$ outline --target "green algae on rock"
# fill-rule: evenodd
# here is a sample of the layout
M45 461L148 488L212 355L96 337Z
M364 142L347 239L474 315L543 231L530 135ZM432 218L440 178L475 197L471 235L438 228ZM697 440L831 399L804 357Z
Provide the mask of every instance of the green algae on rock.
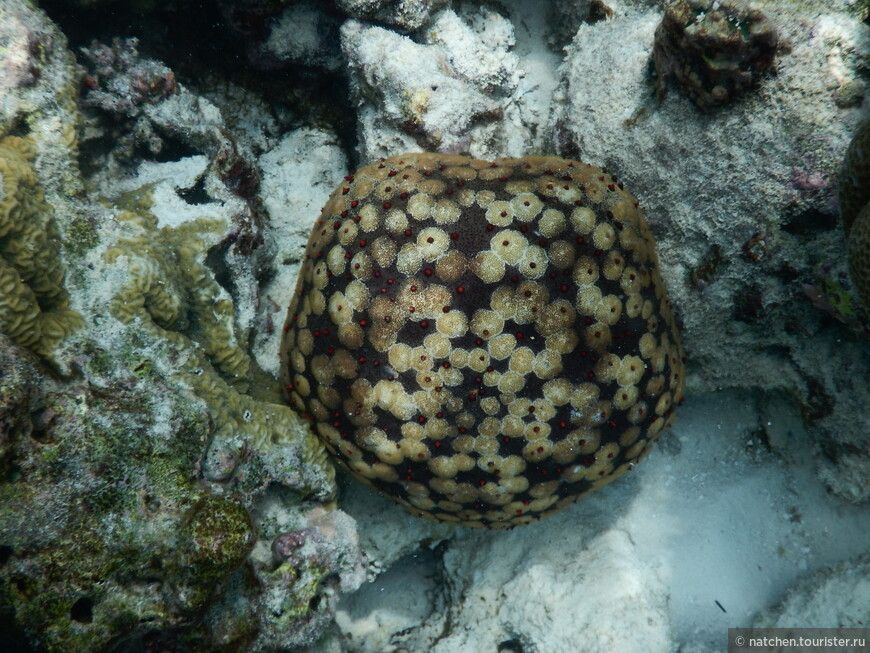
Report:
M250 369L248 356L232 336L233 307L204 263L210 244L222 236L214 224L196 221L160 231L151 213L140 207L138 211L122 210L101 232L103 292L114 291L108 316L91 304L106 295L91 295L84 303L89 329L75 333L75 378L59 381L40 374L37 357L0 335L0 362L9 373L0 376L0 427L9 428L0 439L0 544L8 557L0 574L0 602L15 606L15 625L46 650L103 650L112 639L143 636L142 625L167 632L189 631L203 641L197 650L214 650L217 641L231 651L259 637L284 642L256 606L260 592L268 593L270 605L308 623L313 616L308 601L325 591L336 565L320 573L323 563L305 560L300 574L315 564L317 580L304 595L274 577L271 560L261 563L248 554L264 536L250 515L267 489L283 486L290 495L328 501L333 493L332 470L321 447L288 406L277 405L277 386ZM222 627L204 637L199 625L205 619ZM91 328L109 339L111 349L90 337ZM248 383L259 386L260 401L244 392ZM239 607L233 596L248 596L252 603Z
M672 420L683 395L684 375L680 338L660 275L654 241L636 201L613 175L593 166L551 156L489 161L429 153L393 156L360 169L334 191L312 231L296 293L288 311L281 354L286 397L311 423L336 459L354 474L420 516L467 526L512 527L546 516L629 471Z
M154 376L142 380L122 371L112 380L88 373L88 382L58 385L38 375L37 358L0 335L0 360L6 369L30 368L25 373L5 379L0 386L3 397L29 395L16 403L19 418L3 442L3 481L0 485L0 540L7 554L0 578L0 603L15 607L15 621L41 650L103 650L110 639L131 633L144 621L163 627L192 621L207 605L203 598L236 569L228 565L207 579L181 577L175 553L180 525L186 508L208 492L200 489L193 473L211 427L198 399L184 396ZM148 584L164 577L173 585L161 583L161 591L147 591ZM81 353L87 357L97 352L87 349Z
M235 497L219 496L208 496L199 500L190 510L182 530L184 542L181 548L182 568L186 574L201 580L218 580L226 575L226 569L233 570L240 566L256 542L256 535L250 515L243 505Z

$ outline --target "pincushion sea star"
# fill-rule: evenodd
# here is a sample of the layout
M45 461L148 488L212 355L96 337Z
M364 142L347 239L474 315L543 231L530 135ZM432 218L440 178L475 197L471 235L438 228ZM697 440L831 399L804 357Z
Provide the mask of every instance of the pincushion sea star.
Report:
M422 517L469 526L511 527L548 515L630 470L671 421L683 395L684 377L680 339L660 275L652 236L634 198L613 175L593 166L555 157L531 157L485 161L460 156L423 153L391 157L360 169L333 192L312 232L284 330L282 366L288 401L308 418L331 453L356 476Z

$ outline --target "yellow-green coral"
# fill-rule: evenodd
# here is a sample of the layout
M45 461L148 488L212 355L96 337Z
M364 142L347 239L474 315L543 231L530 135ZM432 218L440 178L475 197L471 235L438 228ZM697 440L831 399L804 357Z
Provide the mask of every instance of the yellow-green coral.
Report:
M10 136L0 140L0 330L18 344L50 359L58 342L68 333L81 324L80 316L68 307L68 296L64 286L64 270L59 258L59 237L49 205L44 200L43 193L32 164L36 150L29 139Z
M136 316L150 318L155 324L168 332L161 335L177 340L182 331L199 344L211 363L230 378L246 377L250 367L250 358L237 344L234 334L231 300L214 279L204 262L209 236L213 239L220 229L220 222L200 219L176 228L157 229L157 221L150 212L142 211L121 211L116 220L126 228L130 236L120 239L106 254L107 263L114 264L123 256L129 276L128 281L113 302L113 312L122 321L129 322Z
M844 158L839 185L839 197L842 220L847 239L849 269L860 299L866 308L870 311L870 120L866 120L858 128Z
M276 383L257 370L235 336L232 299L219 285L205 262L208 249L219 241L222 223L200 218L176 227L158 228L157 219L141 205L137 210L124 210L116 218L125 235L106 251L105 258L110 265L120 266L127 279L112 301L112 313L123 322L132 323L138 319L139 325L177 349L181 377L207 404L216 426L214 438L259 447L291 437L304 437L302 451L306 463L323 470L326 479L331 479L333 471L322 448L290 409L276 403L279 399ZM259 388L257 400L245 393L249 385Z

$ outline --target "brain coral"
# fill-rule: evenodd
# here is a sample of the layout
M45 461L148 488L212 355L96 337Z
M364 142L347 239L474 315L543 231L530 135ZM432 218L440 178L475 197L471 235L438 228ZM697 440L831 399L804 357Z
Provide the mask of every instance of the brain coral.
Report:
M683 394L684 376L680 340L659 273L653 238L634 198L615 177L596 167L554 157L530 157L489 162L455 155L407 154L382 160L359 170L333 192L311 234L296 293L288 311L281 356L288 401L308 418L332 454L358 478L382 491L418 516L470 526L511 527L548 515L630 470L671 421Z
M80 316L69 308L67 291L64 286L64 268L60 262L59 237L50 206L45 202L32 162L36 155L36 148L30 139L8 136L0 140L0 333L6 334L17 344L29 348L50 360L56 344L68 333L80 325Z
M866 308L870 311L870 120L866 120L857 130L844 158L840 177L839 196L843 225L847 236L849 269L861 300Z

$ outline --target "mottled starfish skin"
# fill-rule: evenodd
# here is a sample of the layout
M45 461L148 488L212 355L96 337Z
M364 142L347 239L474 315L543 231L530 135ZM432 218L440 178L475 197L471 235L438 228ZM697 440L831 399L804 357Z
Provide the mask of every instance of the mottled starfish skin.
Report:
M469 526L512 527L550 514L630 470L671 421L683 394L684 376L680 340L658 270L653 238L636 202L617 179L596 167L555 157L529 157L488 162L455 155L404 154L362 168L333 192L311 234L296 293L288 312L281 356L288 401L307 417L333 456L356 476L420 516Z

